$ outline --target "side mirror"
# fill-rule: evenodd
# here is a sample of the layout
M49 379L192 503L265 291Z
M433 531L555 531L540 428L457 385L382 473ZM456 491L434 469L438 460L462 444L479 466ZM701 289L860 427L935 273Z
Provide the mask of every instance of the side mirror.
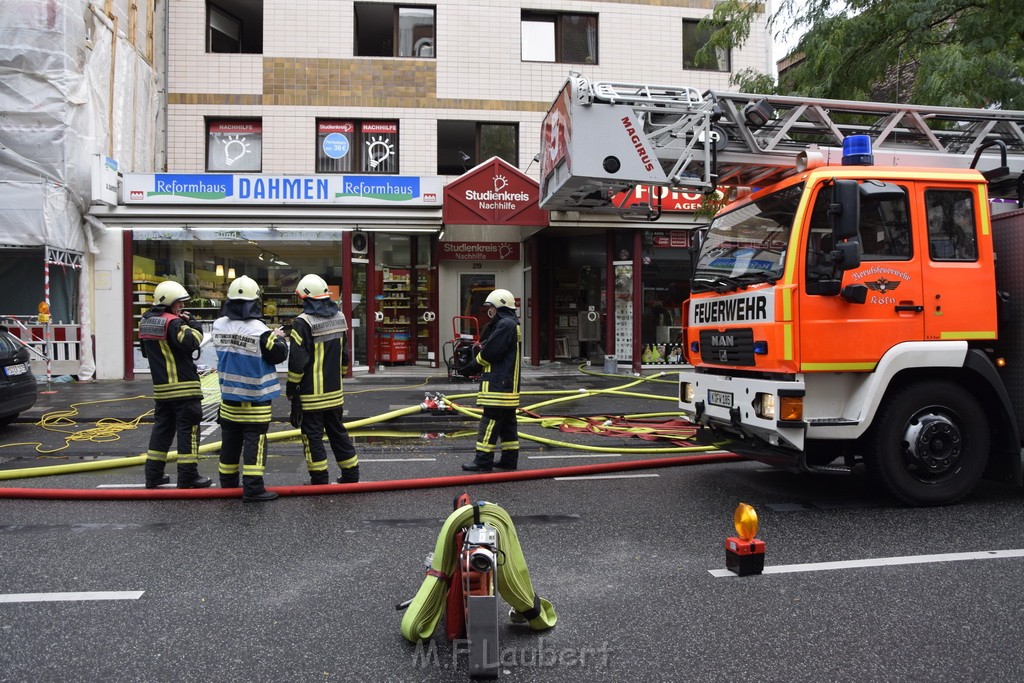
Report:
M868 291L866 286L862 284L850 284L842 288L840 295L843 299L851 303L860 304L864 304L866 301L867 291Z
M844 179L833 180L832 199L828 209L828 213L832 221L833 236L836 243L857 236L859 229L860 199L859 185L856 180Z
M830 252L830 257L836 267L840 271L845 271L854 269L860 266L861 261L860 254L860 247L858 242L848 242L837 243L835 249Z

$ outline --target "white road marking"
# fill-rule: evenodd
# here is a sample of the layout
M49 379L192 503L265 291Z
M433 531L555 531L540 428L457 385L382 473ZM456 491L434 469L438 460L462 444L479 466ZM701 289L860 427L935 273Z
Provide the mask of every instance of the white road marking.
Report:
M841 569L919 564L972 560L997 559L1024 557L1024 549L985 551L894 557L814 563L771 566L765 566L763 574L776 574L821 571ZM707 570L717 578L739 576L725 569Z
M609 458L622 457L622 453L584 453L582 454L565 454L543 455L531 455L526 457L529 459L556 459L579 458L592 458L599 457Z
M553 479L556 481L586 480L605 479L647 478L659 477L658 473L641 473L639 474L623 474L601 475L586 475L578 476L556 477Z
M62 592L38 593L0 594L0 603L50 602L61 601L89 601L112 600L132 600L139 599L145 591L98 591L96 592Z
M360 457L359 462L432 462L436 461L436 458L387 458L373 459Z

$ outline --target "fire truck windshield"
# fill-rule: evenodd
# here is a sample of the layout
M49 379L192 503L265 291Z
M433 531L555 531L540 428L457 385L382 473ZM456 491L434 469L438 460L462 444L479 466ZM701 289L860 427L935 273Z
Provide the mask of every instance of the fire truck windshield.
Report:
M773 283L781 277L795 213L804 187L801 183L746 203L715 218L709 227L692 277L691 292L717 291L725 292L764 282Z

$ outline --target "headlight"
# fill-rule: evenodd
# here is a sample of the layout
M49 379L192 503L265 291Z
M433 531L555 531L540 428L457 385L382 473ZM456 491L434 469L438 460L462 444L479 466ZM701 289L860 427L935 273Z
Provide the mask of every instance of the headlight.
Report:
M776 415L776 406L774 394L764 393L757 393L754 402L756 415L764 419L775 419Z
M680 401L684 403L694 403L695 393L693 384L688 382L682 382L680 385Z

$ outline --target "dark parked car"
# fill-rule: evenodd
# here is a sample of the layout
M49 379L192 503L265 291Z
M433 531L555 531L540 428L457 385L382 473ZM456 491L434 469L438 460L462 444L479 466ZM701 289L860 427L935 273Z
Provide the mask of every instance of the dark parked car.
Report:
M10 333L7 327L0 325L0 427L5 426L14 420L20 413L33 407L37 398L37 387L35 378L31 371L29 362L30 358L28 349L15 337Z

